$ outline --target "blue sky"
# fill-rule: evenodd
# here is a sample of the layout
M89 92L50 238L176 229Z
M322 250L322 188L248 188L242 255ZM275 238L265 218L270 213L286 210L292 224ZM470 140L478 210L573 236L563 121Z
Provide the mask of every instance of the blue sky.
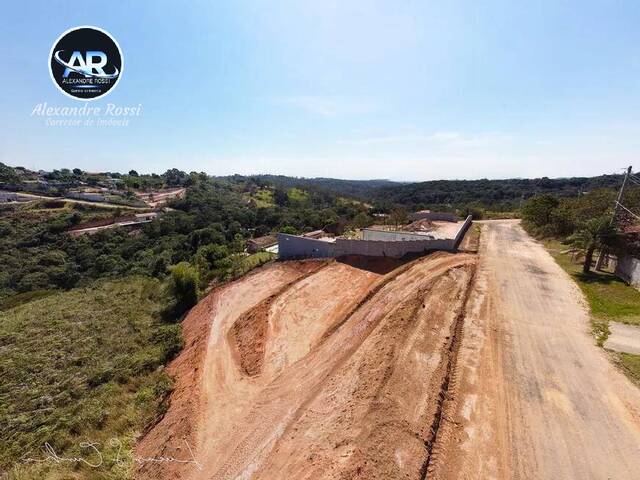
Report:
M634 1L349 1L240 1L227 2L123 1L74 3L51 1L6 2L0 21L0 106L0 162L44 169L68 167L89 170L160 172L172 167L220 175L235 173L269 173L361 179L380 178L407 180L593 175L616 172L640 158L640 2ZM126 127L51 127L29 115L36 104L43 102L56 106L79 106L83 103L66 97L54 87L47 70L48 54L54 40L69 27L87 24L102 27L115 36L124 52L125 70L116 90L92 104L143 105L143 115Z

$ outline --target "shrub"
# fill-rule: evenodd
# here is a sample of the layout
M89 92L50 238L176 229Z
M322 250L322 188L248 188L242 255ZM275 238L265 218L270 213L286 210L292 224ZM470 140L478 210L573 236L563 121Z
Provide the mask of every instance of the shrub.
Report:
M559 201L553 195L545 194L531 198L523 205L522 212L522 219L538 227L548 224L550 220L552 211L559 205Z
M198 298L197 294L199 281L198 271L187 262L181 262L178 264L170 267L170 276L168 289L169 299L168 303L163 312L164 319L177 320L186 312L197 303Z
M20 281L17 290L20 292L25 292L35 290L41 290L50 287L48 275L43 272L34 272L24 275Z

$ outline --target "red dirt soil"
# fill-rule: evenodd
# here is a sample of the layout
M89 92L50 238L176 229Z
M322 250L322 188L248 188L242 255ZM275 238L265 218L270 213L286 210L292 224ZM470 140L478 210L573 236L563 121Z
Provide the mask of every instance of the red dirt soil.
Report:
M184 346L179 356L171 362L166 371L174 380L174 389L170 398L170 407L160 422L148 432L136 448L136 455L141 458L151 458L168 457L181 459L190 458L189 446L194 446L196 420L200 415L199 409L201 394L202 370L212 323L219 299L229 290L238 289L238 284L251 285L263 285L267 290L276 288L283 282L293 281L324 266L326 262L288 262L265 266L238 280L215 289L192 309L182 323L182 334L184 341ZM172 478L169 468L165 473L165 464L154 462L140 462L136 474L141 478Z
M141 442L135 455L142 457L192 458L184 440L188 443L198 464L171 461L140 463L137 478L170 479L319 479L424 478L451 367L454 343L464 311L477 259L473 255L436 253L403 265L394 260L349 258L342 261L283 262L267 266L242 279L215 290L194 308L182 324L186 347L168 370L177 379L168 413Z

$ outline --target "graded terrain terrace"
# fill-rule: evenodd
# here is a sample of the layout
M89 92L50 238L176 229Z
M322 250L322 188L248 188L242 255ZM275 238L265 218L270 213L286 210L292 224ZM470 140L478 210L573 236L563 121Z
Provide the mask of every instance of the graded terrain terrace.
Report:
M528 237L516 220L484 223L480 253L435 253L410 261L363 257L283 262L267 265L242 279L216 289L189 314L184 323L186 348L168 369L177 381L168 413L139 444L137 454L144 457L166 456L183 462L149 463L137 467L137 478L236 479L301 479L614 478L632 478L640 465L640 393L607 359L588 334L588 312L578 289L539 243Z
M186 437L199 464L152 464L139 469L139 478L180 477L193 479L260 478L419 478L426 472L441 413L442 399L450 377L453 356L476 263L474 255L438 253L404 264L396 260L355 258L336 261L283 262L263 268L244 279L215 291L184 320L187 348L171 367L179 379L169 412L140 445L138 454L146 456L161 454L178 458L188 453L179 435Z

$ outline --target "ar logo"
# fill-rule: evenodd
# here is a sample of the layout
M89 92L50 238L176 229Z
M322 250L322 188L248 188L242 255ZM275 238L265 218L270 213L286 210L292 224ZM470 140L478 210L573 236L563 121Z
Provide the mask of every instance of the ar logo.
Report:
M120 81L124 67L124 61L121 49L113 37L107 32L98 27L88 26L80 26L66 31L53 43L49 56L49 73L56 87L66 95L79 100L93 100L108 94Z
M116 78L119 74L118 68L114 66L115 72L110 74L105 73L104 68L107 64L107 56L104 52L98 51L89 51L83 56L80 51L74 51L67 63L61 58L61 54L65 50L55 51L54 58L58 63L65 67L63 77L67 78L71 72L81 74L88 78L90 77L103 78Z

